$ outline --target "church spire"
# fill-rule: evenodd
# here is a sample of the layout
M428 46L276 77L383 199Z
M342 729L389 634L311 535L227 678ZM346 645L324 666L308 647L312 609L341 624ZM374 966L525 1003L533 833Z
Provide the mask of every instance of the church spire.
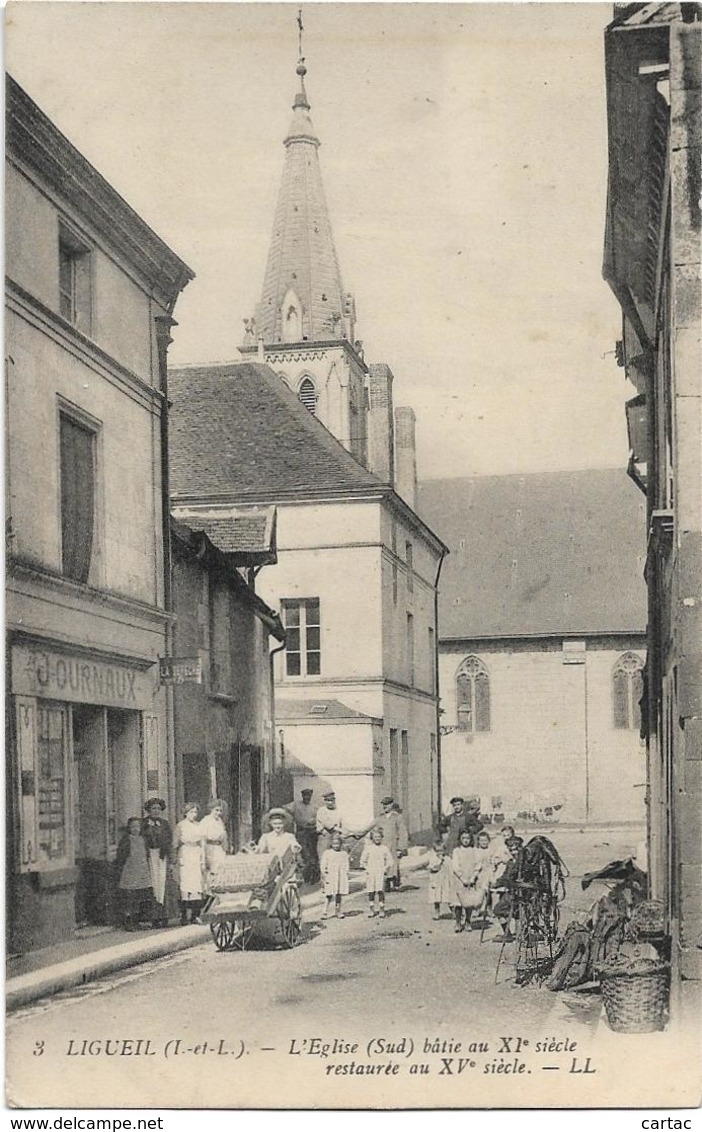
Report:
M353 345L354 329L353 298L344 292L324 193L318 156L319 141L310 116L310 107L305 84L307 70L302 52L302 17L298 12L299 58L296 70L300 85L294 97L292 120L284 141L286 154L261 298L256 315L254 335L267 346L285 342L349 340Z

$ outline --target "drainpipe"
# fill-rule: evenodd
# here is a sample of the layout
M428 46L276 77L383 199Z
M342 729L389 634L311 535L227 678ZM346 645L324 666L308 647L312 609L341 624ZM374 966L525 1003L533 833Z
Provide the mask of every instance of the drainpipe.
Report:
M439 673L439 611L438 590L440 577L445 556L445 552L442 551L437 570L434 589L434 626L435 636L434 649L435 653L434 662L434 691L436 710L436 770L437 792L437 818L439 821L443 811L441 794L442 790L441 739L440 724Z
M271 728L271 749L272 755L271 774L275 771L276 754L275 713L274 656L282 651L285 647L287 641L283 640L278 646L269 652L269 673ZM270 793L266 800L267 805L270 801Z
M171 316L181 287L178 291L168 309L168 315L155 315L158 369L160 388L162 396L160 420L161 476L163 583L163 602L166 613L171 616L173 610L172 558L171 549L168 418L169 414L168 389L168 348L172 341L170 330L178 324ZM168 790L171 812L175 811L177 793L180 783L179 769L176 765L175 736L176 727L174 690L172 686L166 686L166 737ZM168 616L164 634L166 655L173 655L174 629L172 618Z

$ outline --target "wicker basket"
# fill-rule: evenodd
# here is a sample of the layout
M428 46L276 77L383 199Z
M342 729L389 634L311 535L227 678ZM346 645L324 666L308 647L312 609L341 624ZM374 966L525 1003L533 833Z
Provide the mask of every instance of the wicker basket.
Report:
M280 871L280 862L278 858L267 855L261 855L240 853L225 858L219 866L212 880L211 889L212 893L230 893L243 892L260 886L271 887Z
M669 964L650 960L642 960L635 964L613 963L602 966L598 971L608 1025L611 1030L624 1033L645 1033L662 1030L666 1025L669 992L670 972Z
M664 907L661 902L651 900L642 902L634 907L632 912L628 930L632 938L647 939L657 939L665 935L665 916Z

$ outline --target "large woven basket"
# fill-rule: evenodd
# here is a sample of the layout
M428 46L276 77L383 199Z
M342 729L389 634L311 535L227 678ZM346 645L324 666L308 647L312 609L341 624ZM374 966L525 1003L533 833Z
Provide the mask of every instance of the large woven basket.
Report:
M670 977L670 964L649 960L642 960L636 965L626 965L614 962L603 966L598 971L608 1025L611 1030L624 1033L646 1033L664 1029L667 1019Z
M242 892L262 886L271 886L280 872L280 863L278 858L267 855L241 853L224 858L212 879L211 888L212 893L231 893Z

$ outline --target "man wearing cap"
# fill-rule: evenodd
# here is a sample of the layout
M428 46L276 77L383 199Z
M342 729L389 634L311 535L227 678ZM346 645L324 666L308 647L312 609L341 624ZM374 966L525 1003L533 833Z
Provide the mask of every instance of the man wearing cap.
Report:
M321 861L322 854L331 847L332 834L336 832L344 834L341 814L336 806L336 796L334 790L328 790L323 795L324 804L316 811L315 825L317 838L317 853L318 861Z
M474 835L472 830L468 813L462 796L455 796L451 799L452 813L442 822L442 828L446 832L445 845L446 854L450 856L458 846L461 833L467 831Z
M317 831L316 818L317 808L312 804L313 790L305 787L301 792L300 799L286 807L293 820L295 833L302 850L302 868L303 878L307 883L314 884L319 880L319 864L317 856Z
M388 876L386 882L386 887L397 889L400 884L400 869L399 858L406 855L408 844L408 834L406 826L397 808L393 796L386 796L381 800L382 812L379 818L374 822L374 826L383 830L383 844L387 846L390 851L393 861L392 870L388 870Z

